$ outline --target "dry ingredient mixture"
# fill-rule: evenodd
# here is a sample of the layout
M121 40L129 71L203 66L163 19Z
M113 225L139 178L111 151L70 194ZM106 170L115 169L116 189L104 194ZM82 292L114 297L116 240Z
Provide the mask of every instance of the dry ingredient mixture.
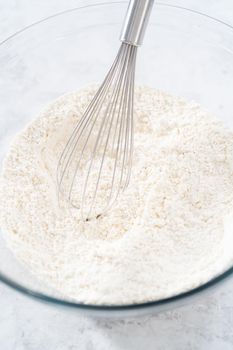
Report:
M80 220L76 209L62 208L58 206L55 186L57 161L71 131L83 113L96 88L92 86L83 90L65 95L49 105L15 140L5 161L0 192L1 214L1 225L9 247L14 253L39 279L65 296L81 302L96 304L121 304L145 302L167 297L190 289L203 283L227 268L233 261L233 247L231 230L227 229L225 218L231 211L233 198L233 133L198 105L147 87L137 87L135 95L135 147L133 173L129 187L113 210L105 215L87 222Z

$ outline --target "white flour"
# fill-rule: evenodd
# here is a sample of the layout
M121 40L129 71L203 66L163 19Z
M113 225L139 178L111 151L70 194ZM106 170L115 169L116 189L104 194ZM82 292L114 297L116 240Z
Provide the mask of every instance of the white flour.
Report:
M65 296L73 298L81 302L96 304L114 304L137 303L171 296L199 285L226 269L233 260L232 232L224 231L224 218L232 208L233 194L233 134L215 119L197 105L149 88L137 88L135 99L135 152L132 179L129 187L116 207L105 216L89 222L83 222L77 218L77 210L59 209L56 200L55 182L57 159L72 129L82 115L87 104L93 95L95 89L90 87L81 91L65 95L49 105L15 140L5 161L0 195L1 203L1 225L10 248L18 258L39 278Z

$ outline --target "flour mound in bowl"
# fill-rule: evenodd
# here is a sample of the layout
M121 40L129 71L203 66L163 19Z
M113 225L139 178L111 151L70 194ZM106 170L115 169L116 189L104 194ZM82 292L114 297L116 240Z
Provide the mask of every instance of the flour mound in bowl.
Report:
M130 185L114 208L99 218L84 222L80 219L79 210L59 206L57 202L56 183L56 171L58 159L70 133L83 114L88 103L94 95L96 87L93 86L62 96L45 108L29 126L17 136L5 160L0 191L1 226L8 245L16 256L33 274L67 298L89 304L111 304L117 305L147 302L175 295L198 286L227 269L233 262L232 234L226 225L226 218L231 214L233 197L233 133L219 121L195 103L146 87L137 87L135 93L135 144L133 170Z

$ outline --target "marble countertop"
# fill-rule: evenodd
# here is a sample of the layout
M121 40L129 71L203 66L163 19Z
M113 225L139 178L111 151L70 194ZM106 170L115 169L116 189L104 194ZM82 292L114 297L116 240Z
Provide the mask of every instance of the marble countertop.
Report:
M137 318L110 320L99 319L95 320L78 315L74 312L67 313L31 300L0 284L0 349L9 350L98 350L144 350L181 350L194 349L229 350L233 348L233 280L230 280L213 293L203 296L190 305L155 315ZM75 7L86 0L50 0L32 1L0 0L0 41L25 26L50 15L68 8ZM200 0L168 0L165 2L195 9L227 22L233 25L233 0L210 0L205 2Z

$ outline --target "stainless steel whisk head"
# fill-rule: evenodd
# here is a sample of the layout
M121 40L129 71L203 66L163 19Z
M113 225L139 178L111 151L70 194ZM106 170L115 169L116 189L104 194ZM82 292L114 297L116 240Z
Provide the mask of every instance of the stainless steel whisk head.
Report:
M137 48L142 42L146 26L154 0L131 0L127 12L121 36L122 43L114 62L105 79L73 131L59 159L57 171L57 184L59 197L62 196L74 207L81 209L81 213L84 220L99 216L108 210L117 199L120 193L125 190L129 182L132 167L134 124L133 116L134 96L134 83Z

